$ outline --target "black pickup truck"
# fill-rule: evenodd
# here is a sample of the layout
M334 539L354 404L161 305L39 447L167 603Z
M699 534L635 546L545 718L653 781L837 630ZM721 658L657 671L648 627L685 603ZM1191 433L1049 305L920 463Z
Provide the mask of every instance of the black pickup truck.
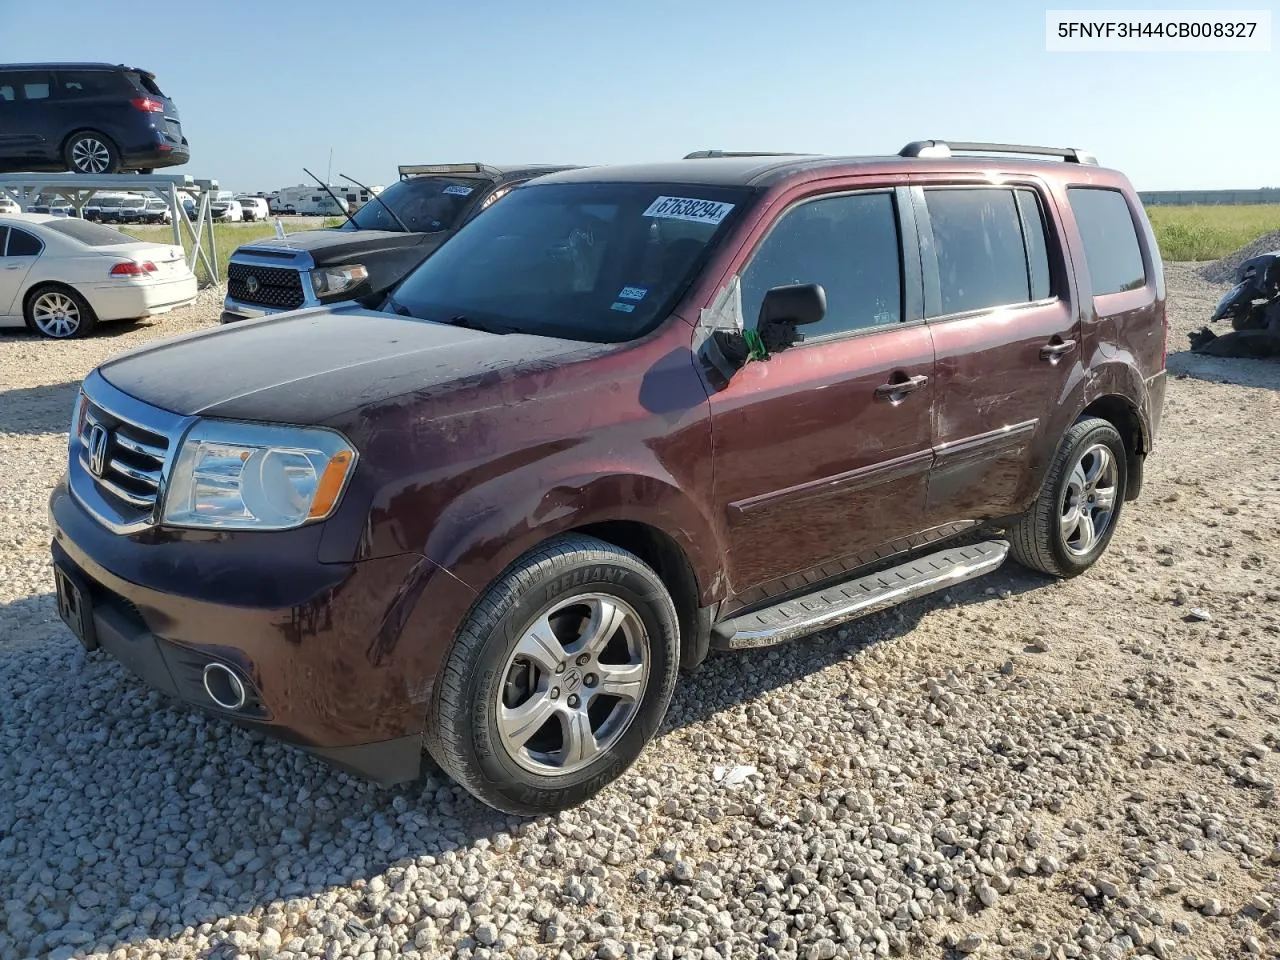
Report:
M526 165L496 166L479 163L400 166L400 180L364 205L341 227L304 231L277 238L258 239L237 249L228 263L227 293L221 318L224 323L333 302L354 300L375 307L389 290L467 222L517 185L544 175L571 168L567 165Z

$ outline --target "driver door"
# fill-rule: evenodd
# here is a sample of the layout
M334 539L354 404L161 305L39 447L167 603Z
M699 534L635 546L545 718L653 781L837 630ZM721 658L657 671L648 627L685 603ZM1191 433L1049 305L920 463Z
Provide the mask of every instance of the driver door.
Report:
M922 292L913 215L907 192L891 187L869 189L850 185L841 190L779 198L776 214L739 267L744 323L754 327L765 292L778 285L820 283L827 294L827 314L821 322L801 328L805 341L762 362L749 362L710 398L715 464L715 501L725 524L731 588L741 602L753 602L841 575L848 568L896 551L895 544L924 526L927 475L932 464L931 429L934 354L930 332L922 319Z

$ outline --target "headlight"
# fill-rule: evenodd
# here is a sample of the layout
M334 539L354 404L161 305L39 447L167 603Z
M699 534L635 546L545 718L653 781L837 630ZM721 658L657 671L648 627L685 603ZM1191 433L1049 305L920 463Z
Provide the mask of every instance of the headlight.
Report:
M223 421L200 421L190 430L182 442L167 484L162 522L170 526L227 529L283 530L329 517L339 501L355 465L356 453L342 436L330 430Z
M357 286L368 278L368 270L362 265L357 264L335 267L325 267L314 270L310 274L314 291L317 297L331 296L343 293Z

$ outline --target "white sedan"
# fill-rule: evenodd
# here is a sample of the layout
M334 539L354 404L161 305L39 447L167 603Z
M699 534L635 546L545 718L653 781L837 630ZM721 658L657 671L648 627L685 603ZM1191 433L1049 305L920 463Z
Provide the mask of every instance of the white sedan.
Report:
M0 327L25 325L49 338L64 339L88 335L100 321L135 319L161 314L195 301L198 285L180 246L143 242L109 227L75 218L33 214L0 215Z

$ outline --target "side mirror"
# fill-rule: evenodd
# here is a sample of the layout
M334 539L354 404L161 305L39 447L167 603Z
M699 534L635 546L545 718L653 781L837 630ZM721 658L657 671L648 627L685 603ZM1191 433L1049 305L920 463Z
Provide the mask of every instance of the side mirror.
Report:
M827 308L825 290L820 284L810 283L774 287L766 292L761 307L757 329L764 346L770 353L785 349L803 340L803 334L796 330L797 326L819 322L825 317Z

